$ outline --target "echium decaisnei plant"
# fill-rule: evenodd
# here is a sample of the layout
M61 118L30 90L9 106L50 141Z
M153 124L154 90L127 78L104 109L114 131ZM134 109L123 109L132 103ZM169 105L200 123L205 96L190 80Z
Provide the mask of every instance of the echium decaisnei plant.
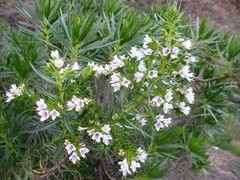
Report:
M193 74L191 71L191 64L196 62L197 58L191 55L192 44L191 40L177 39L171 44L166 44L146 35L144 39L142 47L135 46L124 54L114 56L113 60L104 65L89 63L87 67L82 67L76 62L68 65L66 59L60 56L57 50L51 52L51 58L44 68L46 72L50 75L50 79L44 79L55 84L48 89L55 88L58 95L53 101L45 97L40 97L36 94L29 96L35 100L36 113L39 117L39 121L62 121L65 119L72 119L76 121L68 122L73 125L72 129L63 136L67 137L64 143L67 155L66 157L75 164L83 158L87 158L86 153L96 152L97 146L110 146L112 153L119 154L119 158L118 163L124 176L135 173L147 159L148 155L147 153L148 143L141 147L141 142L136 141L129 132L139 131L144 134L149 134L153 135L162 129L171 126L172 118L182 114L188 115L191 109L190 105L194 103L194 94L190 84L193 79ZM93 72L95 77L106 76L112 88L108 91L113 91L117 100L116 106L111 108L112 116L107 112L92 114L97 108L100 112L106 110L97 105L90 93L89 86L84 90L74 83L79 80L85 80L85 76L89 76ZM26 87L22 85L18 86L14 84L6 94L8 103L23 95ZM44 76L41 72L37 71L33 65L32 66L40 76ZM84 120L77 121L80 117L84 115ZM121 132L127 132L120 135ZM131 129L128 124L132 125Z
M0 150L4 155L0 160L0 170L4 177L29 177L43 179L51 177L68 179L93 178L117 178L129 176L134 176L154 178L160 177L168 167L168 159L189 160L195 167L207 165L204 149L207 125L221 116L221 106L223 94L218 92L223 91L225 86L223 79L229 76L225 75L218 76L217 66L213 63L219 59L229 58L236 60L237 55L233 57L230 50L233 45L229 42L227 54L225 52L225 46L216 32L206 28L203 23L195 29L187 23L177 8L176 4L162 8L156 8L153 16L149 14L139 14L131 8L123 7L120 1L103 0L99 1L91 0L68 1L48 0L36 1L36 12L22 10L34 25L35 31L27 29L17 32L12 31L6 40L10 45L4 45L0 67L4 75L0 78L4 93L0 100L4 104L0 109L1 144L5 144L5 149L0 146ZM232 64L229 59L226 66L230 72ZM219 69L224 71L224 66Z

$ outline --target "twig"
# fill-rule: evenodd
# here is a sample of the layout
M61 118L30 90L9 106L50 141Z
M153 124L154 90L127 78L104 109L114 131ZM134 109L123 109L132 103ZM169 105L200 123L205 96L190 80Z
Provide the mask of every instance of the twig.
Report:
M203 79L197 78L199 77L193 78L197 81L206 83L210 82L215 81L226 78L228 76L221 76L223 77L218 77L210 79Z
M199 73L197 77L195 78L202 79L204 74L204 73L207 68L208 64L206 63L205 63ZM192 86L195 92L199 92L200 90L199 85L198 87L199 81L194 81L192 84Z
M48 178L56 172L54 171L56 171L64 165L69 159L70 155L67 155L67 156L52 168L48 170L46 170L46 171L42 173L43 174L35 178L35 180L44 180Z

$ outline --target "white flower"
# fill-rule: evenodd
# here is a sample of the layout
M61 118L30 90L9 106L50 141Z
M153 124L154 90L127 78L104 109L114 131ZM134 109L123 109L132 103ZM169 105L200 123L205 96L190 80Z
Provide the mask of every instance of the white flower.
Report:
M94 65L93 69L96 73L97 75L106 74L107 73L105 69L102 65Z
M51 51L51 57L54 59L59 59L59 54L58 50L54 50L56 51Z
M76 110L77 112L81 110L84 106L84 101L82 99L76 98L74 100L73 98L73 102L76 106Z
M164 118L164 116L162 115L158 115L157 117L156 115L157 123L156 122L155 126L157 130L158 132L160 128L168 127L168 126L171 122L171 118Z
M144 163L146 160L148 155L140 146L137 150L137 154L138 154L136 158L136 160L140 161Z
M83 100L84 104L88 105L91 101L90 99L84 98Z
M110 63L110 66L112 70L114 70L120 67L123 67L125 65L124 61L121 61L123 60L119 58L115 55L113 59ZM124 58L123 56L122 58Z
M7 92L6 95L7 97L6 102L9 102L15 98L14 95L9 92Z
M130 54L129 54L131 58L136 58L138 61L144 58L145 56L146 55L135 47L132 47L130 51Z
M76 152L73 152L71 156L70 155L69 160L71 160L73 164L77 164L75 163L81 159L77 156Z
M99 132L95 132L92 137L92 139L99 143L100 142L102 137L104 137L102 136L104 135Z
M116 92L119 90L120 90L121 86L121 84L119 83L114 83L110 85L113 87L113 91Z
M40 121L44 121L48 119L50 115L49 116L49 111L47 110L40 110L38 113L38 114L40 117Z
M170 104L166 102L165 104L164 102L163 110L165 114L167 114L169 110L169 109L173 109L173 108L172 104Z
M68 69L70 65L68 63L67 66L65 68L61 68L60 71L60 73L61 75L65 73Z
M109 134L111 129L110 125L105 124L101 129L103 131L108 134Z
M67 110L69 111L73 110L76 106L76 104L71 101L68 101L67 104Z
M131 86L131 81L130 81L124 77L122 81L122 86L129 87Z
M166 101L169 102L173 99L172 94L173 96L172 90L170 89L168 90L167 91L167 92L165 96Z
M144 50L144 54L147 55L151 55L153 51L152 49L148 48Z
M155 127L157 131L158 131L163 128L164 128L164 126L163 122L158 121L158 122L155 123Z
M44 99L40 99L40 100L36 102L37 106L38 106L37 111L44 110L42 109L47 109L47 105L45 104Z
M173 47L172 49L171 58L176 59L178 56L178 54L180 51L178 47Z
M86 153L90 152L89 151L89 149L85 147L79 149L80 155L84 158L86 158Z
M152 42L153 42L151 37L149 35L145 35L144 42L144 44L148 44Z
M69 142L65 148L66 149L68 154L70 154L77 149L75 147L72 143Z
M52 120L55 120L59 115L60 117L60 113L54 109L51 111L50 110L50 115L52 118Z
M18 87L15 85L17 84L13 84L12 86L11 84L10 93L14 95L19 96L22 94L20 86Z
M151 70L150 72L149 70L148 77L151 79L158 77L158 71L154 70Z
M23 93L23 89L25 85L23 84L21 84L21 85L17 87L16 84L12 84L10 89L9 92L6 93L7 98L6 101L7 102L9 102L18 96L21 96Z
M190 88L186 90L185 95L186 98L190 104L193 104L194 100L194 93L192 88Z
M127 161L126 157L123 161L118 162L118 164L119 164L121 169L119 170L122 171L124 177L125 176L128 174L131 174L131 171L129 170L129 166L127 162Z
M180 51L178 47L173 47L172 49L172 53L177 55Z
M78 131L83 131L89 129L86 127L78 126Z
M179 105L181 111L186 115L188 115L190 112L191 108L189 106L185 106L185 102L181 102Z
M171 49L169 48L163 48L162 52L163 54L163 56L167 56L171 53Z
M189 57L188 58L183 61L185 61L187 65L191 63L198 62L198 60L193 56Z
M95 130L93 129L89 130L87 130L88 135L91 136L95 133Z
M80 67L78 63L76 62L75 62L72 67L72 69L71 67L72 71L75 71L80 70Z
M62 58L61 58L54 60L55 67L56 66L59 70L64 64L64 62Z
M109 141L112 140L112 136L110 135L103 135L102 139L103 137L103 142L105 145L109 145Z
M146 118L141 118L139 121L141 125L141 126L145 126L147 121Z
M187 40L181 43L182 47L183 46L188 50L190 50L192 46L192 42L189 40Z
M144 74L140 72L136 72L134 75L134 80L135 78L136 82L140 82L144 76Z
M189 67L190 68L187 64L186 66L182 67L182 68L179 72L179 73L182 78L186 78L189 82L192 81L193 75L193 73L190 73Z
M161 106L161 104L165 101L159 96L155 96L150 102L153 106L157 106L157 107Z
M95 63L93 62L89 62L88 65L89 66L93 68L95 65Z
M130 168L131 168L133 172L136 172L136 169L141 167L140 164L141 163L139 163L134 160L130 162L132 163L131 164Z
M142 61L140 61L138 68L139 71L141 72L145 72L147 69L145 63Z
M111 84L116 83L120 83L121 81L120 76L121 78L120 73L113 73L110 78L110 82Z

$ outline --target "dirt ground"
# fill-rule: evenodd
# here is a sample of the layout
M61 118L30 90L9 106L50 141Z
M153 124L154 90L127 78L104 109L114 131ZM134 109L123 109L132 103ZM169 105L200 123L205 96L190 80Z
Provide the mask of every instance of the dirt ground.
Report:
M236 35L240 35L240 0L180 0L182 9L194 19L198 16L202 18L204 17L208 17L215 22L215 25L220 28L223 28L225 32L228 32ZM203 179L208 180L225 180L240 179L240 157L234 155L226 151L224 151L216 147L213 147L208 150L211 162L211 169L208 176ZM17 4L17 0L0 0L0 16L8 21L12 26L16 28L19 21L27 21L20 15L15 7ZM157 3L161 5L165 4L167 0L127 0L136 6L144 6L153 4ZM33 6L32 0L21 0L31 7ZM193 177L192 178L190 174L188 177L184 176L177 179L198 179L197 177Z

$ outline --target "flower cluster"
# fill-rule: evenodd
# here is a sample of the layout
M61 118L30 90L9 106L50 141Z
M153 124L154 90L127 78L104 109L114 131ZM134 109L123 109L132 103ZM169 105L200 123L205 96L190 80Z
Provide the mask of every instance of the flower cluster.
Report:
M70 162L71 160L73 164L76 164L80 159L76 150L77 150L75 146L70 142L68 141L70 140L65 140L64 146L65 144L65 149L66 149L68 154L72 156L69 157ZM89 149L85 147L85 144L83 143L81 143L79 144L80 148L78 150L79 153L82 158L86 158L86 155L89 151Z
M67 110L70 111L74 110L75 108L75 111L80 112L78 111L82 110L82 108L90 102L92 101L86 98L82 99L78 98L75 96L73 96L71 100L67 102Z
M171 118L164 118L164 115L160 115L156 116L157 123L156 121L155 125L157 131L158 131L163 128L168 127L171 122Z
M6 92L6 98L7 96L6 102L10 102L11 101L15 98L21 96L23 93L23 89L25 85L24 84L20 84L18 87L16 84L12 84L10 90Z
M112 140L112 136L110 134L111 129L110 125L105 124L101 129L102 132L95 131L95 129L88 130L87 132L90 137L91 135L91 137L95 142L100 143L101 141L102 139L102 141L105 145L109 145L110 141Z
M40 121L44 121L46 120L50 117L53 119L51 120L55 120L58 116L59 118L60 114L56 109L52 109L51 111L49 110L47 105L44 100L45 99L40 99L40 100L36 102L37 107L36 109L38 112L39 117L40 115Z
M118 162L118 163L120 166L120 171L122 171L124 177L125 176L128 174L131 174L137 171L138 170L136 169L141 167L140 162L143 163L146 161L148 155L143 149L139 147L137 150L137 156L129 162L127 158L126 158L122 161ZM119 154L124 154L122 150L121 149L121 153Z
M171 122L171 118L166 118L160 114L165 114L165 116L171 116L171 113L174 113L175 109L179 109L183 114L188 115L191 109L186 103L193 104L194 102L194 94L193 90L190 86L189 82L193 81L194 74L191 71L191 64L198 61L189 52L192 48L192 44L191 40L177 40L173 47L169 46L164 46L160 43L152 38L148 35L145 35L142 47L132 46L127 56L114 56L113 60L109 63L104 65L97 65L93 63L89 64L98 75L104 75L109 77L109 82L114 92L120 91L122 87L130 88L134 94L139 94L139 95L148 93L150 96L148 102L153 109L155 115L151 118L157 120L155 127L157 131L163 128L168 127ZM140 122L142 127L147 123L145 119ZM147 92L150 85L152 85L151 92Z
M71 64L67 64L64 68L64 61L63 57L60 57L59 53L56 49L55 51L51 51L51 53L52 61L51 61L54 65L60 72L61 75L64 76L64 74L68 71L74 72L79 70L81 69L80 65L76 62L73 63L75 64L69 65Z

